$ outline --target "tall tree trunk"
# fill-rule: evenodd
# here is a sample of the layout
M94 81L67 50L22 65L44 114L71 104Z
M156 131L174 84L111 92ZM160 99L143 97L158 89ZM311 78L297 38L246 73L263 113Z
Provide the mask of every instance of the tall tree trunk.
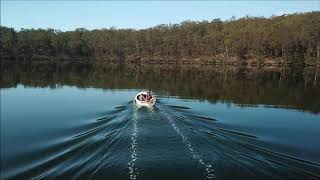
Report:
M226 45L225 47L227 58L229 58L228 47Z
M310 41L308 41L307 53L307 57L311 57L311 48Z
M139 55L139 44L137 40L136 43L136 55Z

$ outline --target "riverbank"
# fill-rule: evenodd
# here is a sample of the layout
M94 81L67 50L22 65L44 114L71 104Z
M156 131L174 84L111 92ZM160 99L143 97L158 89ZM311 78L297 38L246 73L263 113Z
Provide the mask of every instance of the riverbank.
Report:
M151 57L131 56L121 59L99 58L68 58L66 59L50 57L52 58L45 58L21 59L23 58L15 59L1 59L1 62L30 63L68 63L91 64L103 65L122 64L128 64L139 65L143 64L164 65L205 65L222 66L226 65L233 66L261 67L310 67L308 66L316 67L320 67L320 59L314 58L295 59L289 58L279 58L257 57L240 58L234 57L225 57L223 54L218 56L203 56L195 58L167 57Z
M164 57L130 57L123 62L127 63L148 64L173 64L196 65L222 65L245 66L262 66L260 67L267 66L283 67L302 66L300 67L311 66L320 67L320 59L312 58L299 59L281 58L256 57L241 58L235 57L225 57L223 54L218 56L213 56L209 57L207 56L203 56L195 58L186 58Z

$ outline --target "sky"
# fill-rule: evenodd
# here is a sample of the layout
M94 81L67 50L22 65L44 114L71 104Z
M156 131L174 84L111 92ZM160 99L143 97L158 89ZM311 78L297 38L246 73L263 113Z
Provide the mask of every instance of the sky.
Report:
M116 28L127 28L142 29L152 27L160 24L179 23L186 20L202 21L203 20L211 20L217 18L224 20L229 20L233 15L237 18L247 16L260 16L269 17L273 15L279 15L300 12L320 11L320 0L314 1L288 1L284 0L264 1L170 1L25 1L5 1L1 0L1 26L14 27L17 31L22 28L50 28L62 30L73 30L77 28L96 29L115 27Z

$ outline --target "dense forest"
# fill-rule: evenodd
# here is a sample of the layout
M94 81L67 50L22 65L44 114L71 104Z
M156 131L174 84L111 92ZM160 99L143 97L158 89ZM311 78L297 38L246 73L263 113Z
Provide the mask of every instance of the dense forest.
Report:
M274 16L269 18L261 17L246 17L238 19L233 18L226 21L215 19L211 21L200 21L202 22L187 21L177 24L159 25L151 28L139 30L131 29L118 29L114 28L106 29L87 30L82 28L71 31L62 31L51 29L22 29L17 31L12 28L1 26L1 59L13 60L50 61L74 61L107 62L156 62L165 60L167 62L196 62L207 61L218 62L215 60L228 61L254 62L254 64L271 59L277 59L282 61L291 62L320 64L320 12L309 12L278 16Z

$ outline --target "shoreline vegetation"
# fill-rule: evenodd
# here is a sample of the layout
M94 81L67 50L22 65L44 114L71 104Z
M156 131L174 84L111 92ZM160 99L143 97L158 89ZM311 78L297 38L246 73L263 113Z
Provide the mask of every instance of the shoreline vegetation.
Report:
M308 12L291 14L267 18L263 17L246 17L238 19L233 18L226 21L215 19L211 21L187 21L177 24L159 25L151 28L139 30L131 29L118 29L114 28L106 29L87 30L82 28L71 31L62 31L51 29L22 29L17 31L12 28L1 26L1 61L13 61L24 62L35 61L50 62L54 61L99 64L123 63L128 64L180 64L203 65L224 65L247 66L276 66L280 67L299 66L313 66L320 67L320 12Z

